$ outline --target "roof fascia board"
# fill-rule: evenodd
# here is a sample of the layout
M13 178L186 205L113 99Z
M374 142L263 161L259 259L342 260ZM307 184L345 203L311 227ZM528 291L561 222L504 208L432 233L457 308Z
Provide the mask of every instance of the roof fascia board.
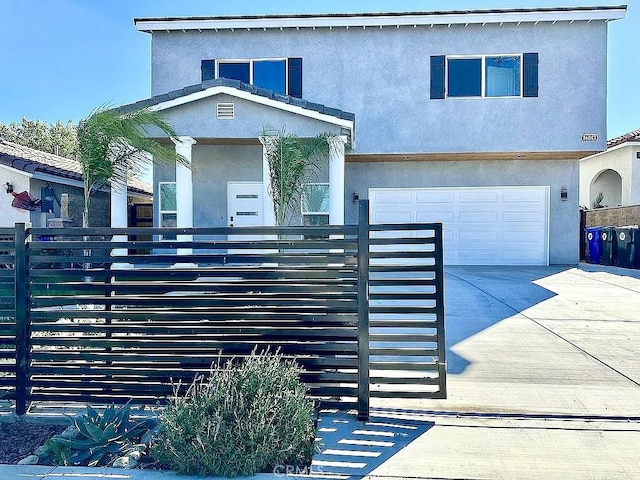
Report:
M579 160L582 162L596 157L598 157L614 151L624 148L629 147L640 146L640 142L627 142L623 143L607 149L607 150L603 151Z
M6 169L7 171L18 174L22 175L28 178L32 178L34 175L31 173L27 172L8 166L9 165L0 164L0 168Z
M205 30L256 29L277 28L352 27L407 26L422 25L487 24L577 21L611 21L625 18L626 8L613 8L611 9L537 11L523 12L513 11L477 13L463 13L390 16L386 15L341 17L322 16L305 18L288 17L280 18L243 18L211 19L136 19L135 28L140 31Z
M41 180L47 182L53 182L70 186L75 187L83 188L84 186L83 181L76 180L69 178L64 177L60 177L50 174L38 172L33 173L33 179Z
M230 87L218 86L190 94L149 107L153 111L159 111L178 106L220 94L225 94L256 103L286 111L343 127L353 129L353 121L338 118L308 109L274 100Z

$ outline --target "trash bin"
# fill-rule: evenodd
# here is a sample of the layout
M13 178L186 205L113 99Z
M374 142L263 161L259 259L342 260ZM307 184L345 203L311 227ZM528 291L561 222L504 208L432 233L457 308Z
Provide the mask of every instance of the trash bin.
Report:
M600 231L601 227L590 227L585 229L585 259L587 263L596 264L600 264L602 253L602 240L600 236Z
M617 252L615 260L615 265L626 268L640 268L640 229L637 227L629 226L627 227L619 227L615 229L616 245Z
M615 261L616 255L616 245L617 247L615 229L614 227L602 227L600 231L600 237L602 240L602 249L601 264L613 266Z

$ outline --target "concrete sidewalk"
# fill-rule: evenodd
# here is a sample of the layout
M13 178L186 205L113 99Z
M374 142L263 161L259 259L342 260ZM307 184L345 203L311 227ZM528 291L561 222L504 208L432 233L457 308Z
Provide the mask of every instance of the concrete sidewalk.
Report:
M448 267L446 275L446 318L448 357L448 400L415 400L387 399L374 401L370 423L358 423L353 415L326 413L320 416L319 435L322 439L322 452L314 458L313 471L317 474L356 478L520 479L640 479L640 272L615 268L583 265L579 268L543 267ZM0 466L0 480L27 479L101 479L144 480L186 477L152 471ZM283 478L269 473L258 478Z

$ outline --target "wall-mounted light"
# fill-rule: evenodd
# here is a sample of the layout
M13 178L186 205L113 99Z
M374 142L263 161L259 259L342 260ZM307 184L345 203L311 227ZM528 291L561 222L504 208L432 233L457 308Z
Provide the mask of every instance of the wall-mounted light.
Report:
M6 193L10 194L11 193L14 191L12 183L6 182L4 186L6 191Z
M360 197L359 191L358 193L357 191L353 193L353 202L356 203L359 201Z
M567 201L568 199L568 192L567 188L562 187L564 188L561 189L561 193L560 195L561 201Z

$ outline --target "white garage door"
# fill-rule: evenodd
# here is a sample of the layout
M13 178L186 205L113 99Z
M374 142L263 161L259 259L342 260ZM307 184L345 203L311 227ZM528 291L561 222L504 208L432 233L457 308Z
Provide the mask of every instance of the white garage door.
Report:
M370 222L375 223L419 223L442 222L444 226L444 264L453 265L548 265L549 187L466 187L461 188L374 188L369 190L370 208Z

